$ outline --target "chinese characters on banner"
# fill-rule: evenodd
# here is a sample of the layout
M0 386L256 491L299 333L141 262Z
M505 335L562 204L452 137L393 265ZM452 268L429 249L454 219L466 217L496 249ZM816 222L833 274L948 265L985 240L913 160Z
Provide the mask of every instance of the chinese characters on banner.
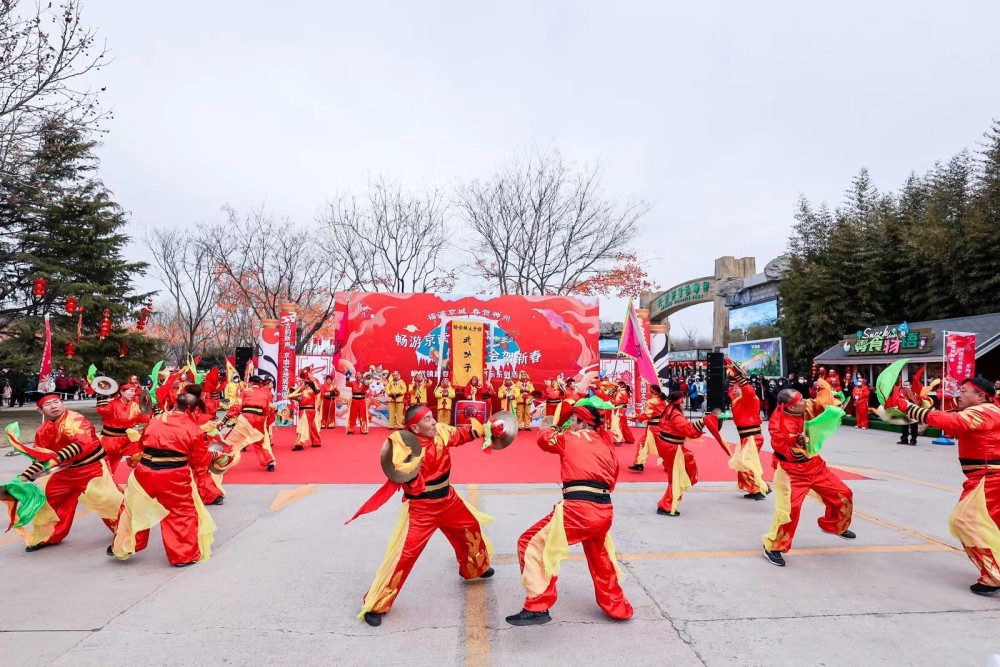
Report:
M948 401L947 409L954 405L955 400L959 392L960 384L964 379L975 376L975 357L976 337L975 333L945 332L944 357L944 400Z
M279 321L272 319L263 319L262 328L259 333L256 345L256 374L265 379L271 378L277 387L278 381L278 360L280 356L280 341L281 333L279 329ZM237 368L237 372L245 382L250 379L245 376L246 368Z
M278 375L275 393L280 397L284 398L295 384L295 353L297 337L296 331L297 317L296 311L298 307L293 303L282 304L279 320L280 342L279 346Z
M930 352L930 343L934 337L934 332L928 328L913 329L905 322L897 326L890 326L870 328L858 331L854 336L845 338L842 342L844 352L849 355L872 355L921 354Z
M452 320L450 327L451 343L451 368L452 384L461 387L467 386L472 377L484 378L484 322Z

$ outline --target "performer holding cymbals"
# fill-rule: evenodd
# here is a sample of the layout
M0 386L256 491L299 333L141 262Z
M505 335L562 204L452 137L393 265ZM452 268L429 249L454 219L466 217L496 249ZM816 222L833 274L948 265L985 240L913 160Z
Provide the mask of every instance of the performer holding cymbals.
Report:
M437 421L432 411L423 403L409 406L404 417L405 429L392 433L382 448L381 462L389 480L347 523L382 506L401 488L404 492L402 510L382 563L366 595L358 618L373 626L380 626L383 615L388 612L420 554L436 530L441 530L454 548L461 578L468 579L492 577L494 571L490 565L491 546L481 528L493 519L472 508L452 488L449 481L451 466L450 449L484 437L484 449L502 449L512 443L517 432L516 420L511 413L498 413L485 425L475 422L469 427L454 427Z

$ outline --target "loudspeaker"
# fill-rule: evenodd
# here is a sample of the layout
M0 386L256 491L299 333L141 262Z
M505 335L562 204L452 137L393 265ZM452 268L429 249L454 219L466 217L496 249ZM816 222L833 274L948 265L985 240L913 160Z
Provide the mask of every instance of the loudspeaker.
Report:
M707 395L706 412L716 409L725 410L726 396L725 354L717 352L707 353L708 370L707 381Z
M249 379L244 376L247 364L254 356L254 348L249 346L245 347L236 347L235 352L236 368L238 373L243 381L245 382Z

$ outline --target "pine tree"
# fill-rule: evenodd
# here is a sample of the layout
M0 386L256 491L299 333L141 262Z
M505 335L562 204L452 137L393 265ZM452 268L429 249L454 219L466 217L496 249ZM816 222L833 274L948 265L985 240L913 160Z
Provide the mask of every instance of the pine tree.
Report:
M958 298L964 310L970 314L977 314L1000 311L1000 266L996 261L997 250L1000 246L1000 122L995 121L985 136L986 142L980 154L976 179L973 185L970 210L963 227L963 234L956 250L962 269L959 277Z
M53 333L53 367L65 364L68 371L78 373L92 362L103 372L132 372L145 374L157 352L157 341L125 331L149 295L133 292L133 281L145 271L146 263L127 261L122 254L129 239L124 230L128 219L96 175L95 143L76 129L51 124L45 132L29 178L13 179L2 184L3 196L0 206L0 229L5 231L7 243L2 272L9 278L0 308L0 332L6 337L0 345L0 365L37 369L43 346L43 315L50 314ZM66 298L73 295L84 309L81 340L74 358L67 360L63 354L65 343L76 341L78 318L65 315ZM114 326L111 336L99 342L97 332L104 309L108 309ZM32 295L32 283L37 277L47 280L45 297L37 300ZM125 358L119 360L119 344L124 340L130 349Z

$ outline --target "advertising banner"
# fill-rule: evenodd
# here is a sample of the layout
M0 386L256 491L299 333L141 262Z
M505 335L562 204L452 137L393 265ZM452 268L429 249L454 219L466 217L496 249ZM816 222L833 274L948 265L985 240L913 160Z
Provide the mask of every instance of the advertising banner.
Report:
M297 339L296 325L297 321L297 306L293 303L282 304L279 320L280 338L279 342L278 373L275 391L278 397L285 398L295 383L295 354Z
M975 376L975 361L976 335L972 333L945 331L944 358L944 381L943 396L948 409L954 406L959 392L960 384L964 379Z
M278 327L280 321L272 319L263 319L262 328L258 335L256 346L256 374L265 379L272 379L277 387L280 332ZM236 368L237 373L243 378L246 368ZM249 378L244 377L244 382Z
M451 356L451 381L457 386L467 386L472 377L484 378L485 364L484 349L485 325L482 321L453 320L450 325L450 349L454 351Z
M782 351L781 338L772 338L753 341L729 343L729 358L739 363L752 375L761 375L767 377L783 377L785 373L784 361Z
M471 322L481 327L482 380L498 385L505 377L515 377L523 369L537 385L564 372L567 376L597 369L600 321L597 300L558 296L465 296L445 294L343 293L337 295L337 301L347 304L346 313L338 313L337 329L347 319L339 356L358 369L380 366L387 371L398 371L407 382L414 372L421 371L435 381L441 369L452 370L447 360L452 358L452 323L467 327ZM466 351L476 356L476 349L464 347L458 352L464 359L456 368L464 371ZM453 385L463 387L458 377L452 377ZM462 336L455 345L466 345Z

